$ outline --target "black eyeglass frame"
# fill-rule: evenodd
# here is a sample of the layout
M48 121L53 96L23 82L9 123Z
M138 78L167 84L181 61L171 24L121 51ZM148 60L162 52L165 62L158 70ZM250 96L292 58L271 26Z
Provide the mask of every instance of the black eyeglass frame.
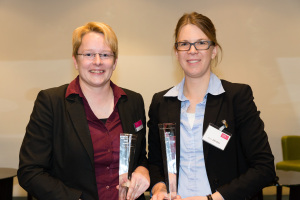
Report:
M193 42L195 43L185 42L176 42L175 45L176 50L181 51L188 51L190 50L192 45L194 46L196 50L208 50L210 47L215 45L216 44L212 41L206 40L201 40L203 41ZM208 43L208 47L205 49L197 49L196 45L195 44L200 42L206 42ZM179 50L178 48L178 44L181 43L189 43L189 48L186 50Z

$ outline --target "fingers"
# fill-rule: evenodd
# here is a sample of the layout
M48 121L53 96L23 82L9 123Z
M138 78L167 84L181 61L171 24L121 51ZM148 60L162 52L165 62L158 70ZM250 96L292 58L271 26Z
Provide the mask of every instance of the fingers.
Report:
M133 172L132 174L131 181L128 192L127 197L127 199L132 200L137 199L140 195L144 193L149 186L150 185L150 181L140 173L136 172Z
M127 177L128 177L128 174L126 173L119 175L119 185L116 186L116 187L119 191L119 200L126 200L126 199L128 188L130 184L130 182Z
M141 189L140 184L136 183L135 185L130 199L137 199L144 191Z
M133 177L130 182L130 186L129 184L126 200L127 199L131 200L134 199L134 194L135 196L134 190L137 190L135 189L136 185L136 181Z
M152 196L151 200L162 200L169 199L169 195L168 197L167 193L163 192L160 192Z
M138 184L136 178L133 178L132 176L130 187L129 185L129 189L127 195L127 199L132 200L133 200L139 197L144 191L141 190L139 182Z
M174 200L177 200L182 199L181 196L177 195L176 196Z
M119 189L119 200L126 200L127 190L129 188L120 186Z
M125 173L119 176L119 184L122 185L128 181L128 177L127 179L128 175L129 174Z
M152 200L157 200L174 199L176 195L176 194L172 196L171 196L170 192L168 195L167 190L165 183L160 182L160 183L155 184L155 185L152 189L153 195L151 199Z

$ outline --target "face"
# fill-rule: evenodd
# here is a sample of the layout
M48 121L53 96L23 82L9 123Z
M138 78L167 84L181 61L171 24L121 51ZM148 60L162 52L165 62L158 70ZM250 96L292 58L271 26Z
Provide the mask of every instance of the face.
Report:
M212 59L216 56L217 52L217 48L214 46L209 46L211 47L207 50L196 50L194 46L192 45L189 51L176 51L175 53L178 60L185 74L186 79L187 78L199 78L207 76L210 76L210 65L211 59ZM188 25L183 26L180 31L178 37L178 41L176 42L187 42L192 43L203 40L209 40L207 36L205 35L201 29L196 26L191 24L186 24Z
M114 57L104 59L100 58L99 54L98 54L92 59L88 59L82 55L77 55L77 58L73 57L74 64L79 73L79 79L81 87L92 87L94 88L106 86L110 84L110 79L114 70L116 69L117 60L114 61ZM89 32L83 36L81 45L78 50L78 54L97 53L113 54L109 46L105 44L104 38L103 34L94 32Z

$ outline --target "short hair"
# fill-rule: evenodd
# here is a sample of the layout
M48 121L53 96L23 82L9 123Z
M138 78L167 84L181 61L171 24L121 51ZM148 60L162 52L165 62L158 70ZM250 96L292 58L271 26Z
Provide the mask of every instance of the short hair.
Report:
M216 30L214 25L211 20L207 17L203 15L196 12L191 12L193 13L185 13L179 20L176 27L174 37L175 35L175 43L178 42L178 37L181 30L183 26L188 25L186 24L191 24L196 26L203 31L206 36L217 46L218 46L222 54L222 48L218 42L216 36ZM212 66L216 66L219 60L218 53L215 58L212 61ZM175 46L174 47L176 50Z
M104 23L98 22L90 22L85 25L77 28L76 28L73 33L72 42L73 50L72 54L75 58L77 56L78 50L82 42L82 39L84 35L90 32L94 32L103 34L105 43L109 46L112 51L114 55L114 59L115 61L118 57L118 41L116 36L114 32L110 26Z

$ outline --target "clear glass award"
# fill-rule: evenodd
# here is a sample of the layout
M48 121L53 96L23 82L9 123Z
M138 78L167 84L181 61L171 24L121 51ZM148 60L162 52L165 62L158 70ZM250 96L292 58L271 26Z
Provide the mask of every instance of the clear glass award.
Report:
M137 135L133 134L125 133L121 133L120 136L120 143L119 164L119 200L125 200L128 190L130 183L131 175L133 171L133 164L135 149L137 137Z
M162 152L164 169L165 177L165 181L167 188L168 195L168 199L174 199L177 194L177 179L176 158L176 132L175 123L164 123L162 124L158 124L159 128L161 143Z

